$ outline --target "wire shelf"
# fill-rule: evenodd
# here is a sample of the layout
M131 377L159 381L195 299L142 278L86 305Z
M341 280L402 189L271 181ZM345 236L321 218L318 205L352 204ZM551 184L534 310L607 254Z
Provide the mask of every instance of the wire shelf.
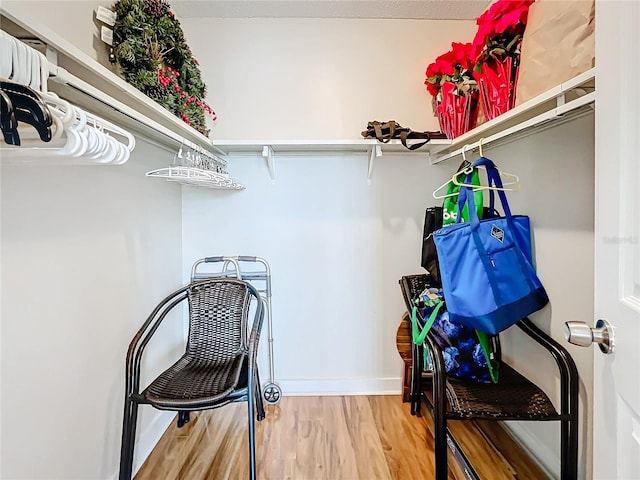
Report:
M245 186L239 183L227 174L219 173L194 167L180 166L174 166L153 170L146 173L146 176L160 178L187 185L218 189L244 190Z

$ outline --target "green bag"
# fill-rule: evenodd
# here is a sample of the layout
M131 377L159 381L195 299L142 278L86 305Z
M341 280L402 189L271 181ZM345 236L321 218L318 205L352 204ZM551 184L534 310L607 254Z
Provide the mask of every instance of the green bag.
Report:
M458 194L461 187L450 181L447 188L447 195L444 199L443 206L443 226L450 224L455 223L458 215ZM474 200L477 214L479 219L483 218L483 190L476 190L474 193ZM472 185L481 186L478 170L477 168L473 170L472 181ZM465 203L462 213L462 218L465 222L469 221L468 207ZM457 176L458 183L464 183L466 178L466 174L462 173ZM465 166L471 165L467 162L465 162L459 167L458 171L464 170Z
M429 331L433 330L433 338L442 350L446 374L465 380L473 380L483 383L498 383L499 373L499 363L493 350L491 336L481 331L472 329L463 325L453 324L449 319L443 298L441 289L427 287L413 302L411 314L412 330L412 339L415 345L423 345ZM429 350L424 348L423 370L433 370ZM424 326L420 330L418 314L423 320ZM484 359L484 363L480 360L480 355Z

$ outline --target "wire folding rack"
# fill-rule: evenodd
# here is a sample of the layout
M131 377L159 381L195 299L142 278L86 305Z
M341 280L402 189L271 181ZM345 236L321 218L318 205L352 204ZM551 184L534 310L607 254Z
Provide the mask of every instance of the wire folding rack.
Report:
M215 256L199 259L193 264L191 272L191 281L209 278L235 277L253 284L260 294L267 314L268 340L269 380L262 388L262 394L266 403L273 405L278 404L282 396L282 390L274 379L273 338L272 317L272 295L270 266L266 260L260 257L252 256ZM220 269L216 271L203 271L203 264L222 264ZM250 271L242 271L241 262L258 266ZM197 267L201 267L199 272Z
M238 182L235 178L229 176L227 169L228 162L214 154L196 145L192 146L186 144L182 144L175 155L171 166L150 171L145 174L149 177L164 178L169 181L188 185L220 189L242 190L246 187Z

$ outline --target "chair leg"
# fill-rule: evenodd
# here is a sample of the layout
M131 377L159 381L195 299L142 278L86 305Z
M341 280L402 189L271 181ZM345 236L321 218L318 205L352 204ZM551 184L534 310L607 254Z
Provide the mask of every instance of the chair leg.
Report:
M259 376L256 371L256 384L254 389L257 409L257 420L262 421L265 417L265 412L263 400L262 395L260 388Z
M132 476L134 447L137 419L138 403L128 398L125 401L121 450L119 480L131 480Z
M248 432L249 454L249 474L250 480L256 480L256 463L255 440L255 407L254 403L255 399L253 392L255 391L252 375L249 375L247 396L248 402Z
M255 392L255 396L257 408L257 420L262 421L265 417L265 412L263 400L262 396L260 379L259 372L257 366L255 368L255 380L254 378L255 386L254 390Z
M177 423L177 427L181 429L184 425L190 421L190 412L188 411L179 411L178 414Z

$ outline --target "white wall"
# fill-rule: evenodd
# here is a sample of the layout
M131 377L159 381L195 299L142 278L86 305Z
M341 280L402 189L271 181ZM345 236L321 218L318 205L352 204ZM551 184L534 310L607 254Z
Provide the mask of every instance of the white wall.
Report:
M366 158L339 156L276 156L276 183L270 182L263 159L256 157L235 158L230 168L248 185L245 192L215 195L186 187L183 194L183 254L186 270L197 257L220 254L264 255L272 264L274 281L275 374L286 394L387 392L400 390L400 361L395 348L395 332L404 308L397 283L401 275L420 272L419 256L424 207L436 204L429 194L455 171L459 159L429 168L426 157L385 157L375 164L372 186L366 186ZM209 100L221 117L213 131L216 138L356 138L368 120L393 118L415 129L437 129L422 84L425 66L453 41L470 39L476 26L471 22L296 19L186 19L182 23L195 55L199 58L209 89ZM564 320L593 317L593 120L591 116L486 152L505 168L521 177L524 191L511 196L515 211L532 216L539 272L551 298L551 305L532 317L538 326L566 345L562 331ZM557 404L558 376L554 362L515 330L504 333L504 358L547 390ZM509 428L552 473L559 471L559 429L553 424L517 423ZM581 478L590 478L591 432L592 350L571 348L581 376Z
M158 301L181 284L181 189L167 182L146 178L143 173L171 161L170 154L140 141L128 163L123 166L53 166L7 165L5 154L2 166L2 352L2 469L0 475L3 479L104 479L114 477L118 466L124 394L124 362L129 341ZM151 362L142 371L147 379L175 358L184 333L181 320L163 326L147 352ZM139 425L138 459L143 458L167 425L170 416L142 407Z
M92 58L97 60L104 66L115 71L115 67L108 62L109 47L100 40L100 29L103 24L96 20L94 10L99 6L110 8L114 2L107 0L2 0L2 6L13 12L18 10L22 18L31 17L55 31L65 39ZM66 67L61 57L61 66Z
M366 157L328 157L278 157L276 167L276 183L271 182L261 158L248 158L235 161L233 168L247 185L247 191L214 195L204 190L185 187L183 195L183 256L187 264L203 256L226 254L256 255L264 257L271 263L273 279L274 334L276 374L286 393L366 393L399 392L401 361L395 346L395 334L404 309L398 283L401 274L418 271L423 217L430 190L423 187L429 174L427 161L420 157L384 157L376 163L372 186L366 183Z
M424 86L425 68L438 55L450 49L452 40L471 41L476 27L474 21L375 20L359 19L242 19L188 18L181 21L191 49L199 61L208 90L208 100L220 118L212 130L212 137L220 139L280 139L357 138L370 120L394 120L415 130L438 130L437 122L432 115L431 99Z

